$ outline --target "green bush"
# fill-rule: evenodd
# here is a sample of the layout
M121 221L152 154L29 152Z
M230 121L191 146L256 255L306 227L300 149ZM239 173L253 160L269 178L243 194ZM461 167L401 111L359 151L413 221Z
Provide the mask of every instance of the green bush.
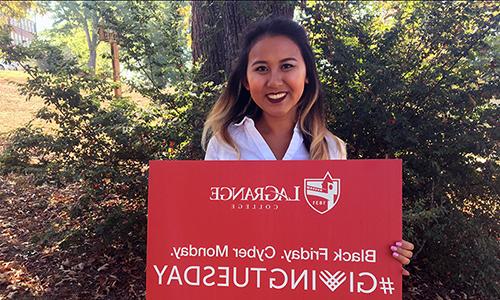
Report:
M46 105L37 113L37 117L51 124L48 129L35 128L30 125L12 133L9 145L1 155L0 164L3 173L14 172L34 174L37 183L51 182L62 186L74 182L80 182L88 193L74 206L70 213L75 219L85 214L96 221L83 233L96 237L106 244L111 240L130 240L129 245L136 248L138 244L145 243L147 184L148 164L150 160L173 159L201 159L203 155L199 140L209 99L213 99L221 88L210 83L198 84L187 81L172 88L170 93L163 94L161 102L152 101L148 107L140 107L130 98L113 98L113 84L105 80L92 76L79 66L73 58L64 56L60 50L45 43L33 43L29 48L6 46L2 49L9 59L21 61L30 77L21 91L29 97L37 96L43 98ZM119 204L105 205L106 201L115 197L120 198ZM40 60L38 65L25 63ZM67 240L71 240L71 233Z
M317 2L303 6L302 22L311 34L313 47L317 53L321 79L328 104L330 129L348 143L348 158L398 158L403 160L404 180L404 237L416 243L416 256L409 270L423 274L424 284L439 280L445 284L444 289L460 291L486 299L498 299L499 286L495 279L499 271L498 250L498 180L499 162L497 148L499 107L491 101L499 97L497 60L498 56L498 6L483 2L399 2L387 3Z

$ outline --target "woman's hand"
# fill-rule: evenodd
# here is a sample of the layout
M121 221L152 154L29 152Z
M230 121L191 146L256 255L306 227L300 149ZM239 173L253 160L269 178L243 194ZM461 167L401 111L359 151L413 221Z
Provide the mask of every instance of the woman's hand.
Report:
M408 265L413 255L414 245L407 241L403 240L401 241L396 243L390 247L392 253L393 251L392 256L402 264L404 265ZM403 270L402 274L405 276L409 276L410 274L408 271L403 268Z

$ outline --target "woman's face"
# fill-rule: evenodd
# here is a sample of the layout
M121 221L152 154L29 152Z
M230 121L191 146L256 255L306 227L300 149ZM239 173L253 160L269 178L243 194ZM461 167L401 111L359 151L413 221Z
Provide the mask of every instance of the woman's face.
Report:
M266 117L281 118L285 117L295 121L297 105L304 91L304 86L308 81L306 77L306 66L298 46L290 39L284 36L266 36L257 42L250 50L246 74L246 80L243 84L249 91L254 102L262 109L263 113Z

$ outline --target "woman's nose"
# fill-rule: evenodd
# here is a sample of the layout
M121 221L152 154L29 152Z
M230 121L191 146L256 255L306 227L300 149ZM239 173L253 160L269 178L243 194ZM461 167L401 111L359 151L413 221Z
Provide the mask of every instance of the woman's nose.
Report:
M277 87L279 87L283 85L283 80L282 75L280 71L271 71L268 80L267 85L272 88Z

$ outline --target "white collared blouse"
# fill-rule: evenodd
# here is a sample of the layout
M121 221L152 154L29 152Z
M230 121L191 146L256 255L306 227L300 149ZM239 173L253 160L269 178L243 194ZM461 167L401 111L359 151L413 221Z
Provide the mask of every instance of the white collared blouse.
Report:
M246 116L242 121L238 123L230 125L228 129L229 134L240 152L240 156L238 159L238 153L229 145L216 136L211 137L206 150L205 160L276 160L276 158L268 145L256 128L253 120ZM285 154L282 160L309 160L310 156L303 141L303 137L297 124L294 129L291 141ZM344 149L339 149L338 143L330 136L326 136L330 159L346 159L345 154L345 143L340 140L340 144Z

